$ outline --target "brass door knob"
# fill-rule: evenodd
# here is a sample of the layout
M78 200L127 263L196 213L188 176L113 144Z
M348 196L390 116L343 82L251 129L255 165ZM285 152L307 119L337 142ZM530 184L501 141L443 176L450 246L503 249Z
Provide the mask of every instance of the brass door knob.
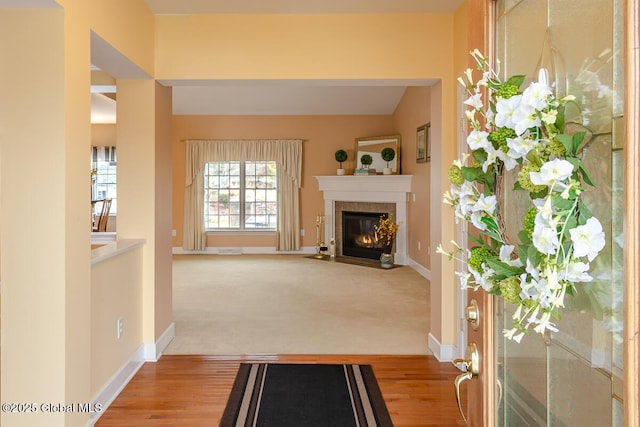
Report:
M466 320L470 323L473 330L477 330L479 326L480 320L480 314L478 306L476 300L472 299L467 306L465 310L466 316Z

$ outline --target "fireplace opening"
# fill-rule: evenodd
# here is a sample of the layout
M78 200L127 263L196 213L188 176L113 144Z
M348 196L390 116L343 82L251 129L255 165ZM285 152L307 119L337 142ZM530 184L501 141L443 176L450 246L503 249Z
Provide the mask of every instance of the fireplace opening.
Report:
M378 240L375 230L375 225L377 225L380 218L387 218L389 214L376 212L364 212L342 211L342 255L349 256L372 259L379 259L383 251L382 245Z

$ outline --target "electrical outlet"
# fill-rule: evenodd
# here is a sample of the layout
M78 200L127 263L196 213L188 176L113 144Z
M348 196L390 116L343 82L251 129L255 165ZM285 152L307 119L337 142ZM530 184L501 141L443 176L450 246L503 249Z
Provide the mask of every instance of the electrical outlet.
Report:
M421 241L418 241L417 244L417 248L419 252L421 249Z
M303 237L305 236L305 231L306 230L302 229L300 231L300 236Z
M177 234L176 229L172 229L171 235L172 237L176 237Z
M413 202L416 202L416 194L414 193L412 193Z
M122 337L123 333L123 329L124 323L123 318L119 318L117 321L117 338L119 339Z

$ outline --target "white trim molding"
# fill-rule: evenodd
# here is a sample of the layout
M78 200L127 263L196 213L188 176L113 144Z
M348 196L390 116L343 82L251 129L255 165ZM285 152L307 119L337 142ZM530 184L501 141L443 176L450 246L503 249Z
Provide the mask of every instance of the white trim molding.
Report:
M162 355L163 352L169 344L175 337L175 324L173 321L169 326L158 339L155 343L150 344L146 343L144 345L144 360L154 362L158 361Z
M93 426L119 394L143 365L145 361L144 354L144 345L141 345L124 365L111 377L94 397L91 401L91 408L101 408L91 413L87 426Z
M172 247L172 254L189 255L212 254L221 255L230 255L253 254L315 254L316 250L315 247L303 247L297 251L279 251L274 247L268 246L270 247L208 247L203 250L186 250L181 247Z
M429 333L428 340L428 344L429 348L437 359L437 360L441 362L445 362L452 361L456 357L457 351L456 346L452 345L444 345L439 342L431 333Z
M414 260L410 258L409 257L409 261L408 265L426 279L430 281L431 281L431 274L430 270L418 263Z

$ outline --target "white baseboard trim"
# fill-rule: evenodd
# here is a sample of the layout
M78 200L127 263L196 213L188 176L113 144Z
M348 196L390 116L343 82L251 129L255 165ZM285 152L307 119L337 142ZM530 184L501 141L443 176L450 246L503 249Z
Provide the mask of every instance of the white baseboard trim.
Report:
M295 251L279 251L274 247L208 247L202 250L186 250L181 247L172 247L172 254L187 255L209 254L228 255L255 254L316 254L316 247L303 247L299 250Z
M451 361L455 358L457 353L456 346L452 345L443 345L429 332L428 340L428 344L429 348L433 353L437 360L441 362L447 362Z
M134 353L131 357L106 383L91 401L91 408L101 407L101 411L92 413L87 424L88 427L92 427L129 382L145 362L154 362L158 361L163 352L171 341L175 336L175 324L173 321L154 344L142 344Z
M430 270L413 260L413 259L409 258L409 266L416 271L422 276L428 280L430 281L431 279L431 274Z
M172 322L155 343L150 344L146 343L144 345L144 361L156 362L159 360L163 352L169 344L175 337L175 324L176 323Z
M144 345L141 345L124 365L111 377L94 397L91 401L91 408L101 408L101 410L96 412L91 413L87 426L93 426L110 405L138 371L142 366L144 362Z

